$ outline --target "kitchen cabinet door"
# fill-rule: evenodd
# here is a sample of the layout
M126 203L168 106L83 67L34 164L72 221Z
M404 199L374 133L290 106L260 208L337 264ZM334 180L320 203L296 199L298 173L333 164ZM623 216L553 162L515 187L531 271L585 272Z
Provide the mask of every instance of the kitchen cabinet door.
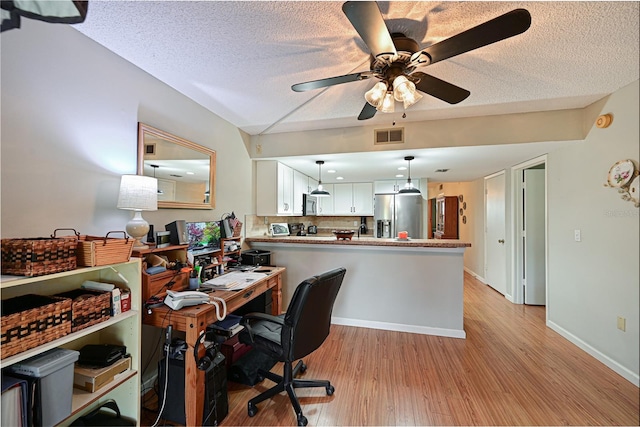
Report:
M334 184L334 215L373 215L373 183L345 183L343 184Z
M397 193L399 189L399 184L397 180L381 180L374 182L374 194L378 194ZM404 183L401 184L404 185Z
M323 184L323 188L331 194L330 196L326 197L318 197L318 215L334 215L334 194L335 190L333 184ZM317 187L317 180L316 183L314 189Z
M294 169L293 174L293 190L292 211L293 215L302 215L303 211L303 194L308 192L308 177L302 173Z
M353 183L353 194L352 198L353 208L353 214L360 215L373 215L373 183Z
M334 215L353 215L353 185L350 183L342 183L338 184L334 184L333 200L334 202Z
M278 190L277 199L278 215L293 215L293 169L281 163L277 163L278 175Z

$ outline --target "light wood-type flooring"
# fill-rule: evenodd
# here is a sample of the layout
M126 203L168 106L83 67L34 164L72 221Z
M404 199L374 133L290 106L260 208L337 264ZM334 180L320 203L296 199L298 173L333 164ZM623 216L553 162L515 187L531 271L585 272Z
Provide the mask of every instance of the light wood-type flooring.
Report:
M545 307L513 305L496 291L465 273L464 306L464 327L468 338L460 339L333 325L330 336L318 350L304 359L308 367L304 378L329 379L335 387L334 396L326 396L324 389L297 389L304 414L311 425L337 426L438 425L639 425L640 399L639 389L545 325ZM267 380L253 388L229 382L229 413L221 426L296 426L296 418L287 396L282 394L260 404L255 418L247 416L246 401L274 384ZM149 425L156 417L148 411L143 411L143 425ZM281 363L273 369L281 373Z

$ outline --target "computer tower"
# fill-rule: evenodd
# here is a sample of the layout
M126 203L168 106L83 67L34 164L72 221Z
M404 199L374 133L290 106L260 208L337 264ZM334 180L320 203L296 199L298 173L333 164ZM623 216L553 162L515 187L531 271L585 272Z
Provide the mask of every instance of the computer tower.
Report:
M203 426L218 426L228 413L227 377L224 354L217 352L208 370L205 371L205 386L204 407L202 421ZM186 421L185 407L184 403L185 397L185 363L183 359L176 359L168 357L168 381L166 399L167 404L165 404L160 418L184 425ZM159 409L164 401L165 369L167 359L165 358L158 362L158 377Z

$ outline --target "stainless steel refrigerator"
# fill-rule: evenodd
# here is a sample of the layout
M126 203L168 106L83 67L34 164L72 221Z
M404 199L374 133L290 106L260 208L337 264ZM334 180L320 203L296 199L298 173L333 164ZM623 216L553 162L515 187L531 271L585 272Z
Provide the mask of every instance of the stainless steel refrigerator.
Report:
M374 200L374 235L379 238L396 238L399 231L407 231L409 238L420 239L424 238L423 231L423 197L419 194L376 194Z

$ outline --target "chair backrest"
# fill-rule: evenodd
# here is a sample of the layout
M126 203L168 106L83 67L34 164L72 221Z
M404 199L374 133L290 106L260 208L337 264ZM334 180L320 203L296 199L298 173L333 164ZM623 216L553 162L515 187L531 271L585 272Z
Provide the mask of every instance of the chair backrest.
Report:
M292 361L306 356L318 348L324 341L329 333L333 306L346 272L346 268L338 268L305 280L299 284L295 291L285 316L281 339L281 343L284 348L284 354Z

